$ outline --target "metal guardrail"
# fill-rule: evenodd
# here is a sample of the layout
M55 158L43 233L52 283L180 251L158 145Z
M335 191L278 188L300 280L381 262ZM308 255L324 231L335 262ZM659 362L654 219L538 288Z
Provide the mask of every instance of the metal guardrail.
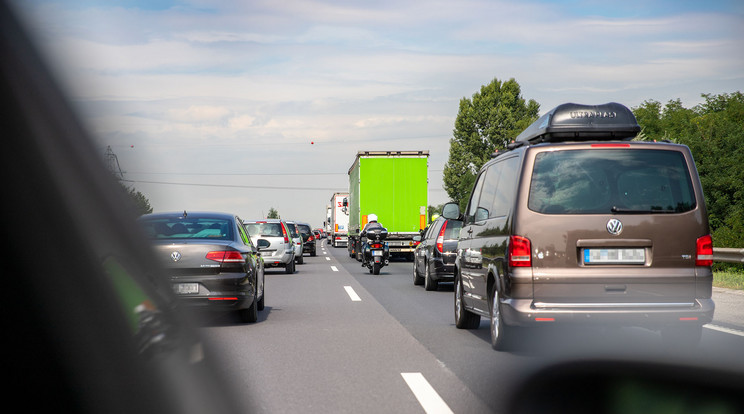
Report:
M713 248L713 259L715 262L738 263L744 263L744 248Z

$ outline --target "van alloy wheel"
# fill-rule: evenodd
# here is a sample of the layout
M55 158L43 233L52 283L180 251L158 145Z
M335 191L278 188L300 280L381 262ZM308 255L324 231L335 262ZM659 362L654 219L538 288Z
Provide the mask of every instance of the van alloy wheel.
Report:
M462 284L459 274L456 271L455 285L454 306L456 327L460 329L475 329L479 327L480 323L480 316L469 311L464 308Z
M513 330L504 323L499 303L499 293L495 289L491 296L491 319L490 323L491 337L491 345L494 350L502 351L507 349L508 345L508 342L514 334Z

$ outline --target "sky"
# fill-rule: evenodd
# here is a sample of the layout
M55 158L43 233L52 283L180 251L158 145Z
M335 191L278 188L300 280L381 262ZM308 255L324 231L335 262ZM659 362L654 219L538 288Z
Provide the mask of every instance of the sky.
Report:
M460 100L469 97L494 79L518 81L524 98L537 100L543 113L564 102L599 104L614 101L634 108L650 99L663 103L678 99L688 108L702 102L702 95L744 91L744 0L658 1L387 0L255 0L13 0L14 6L33 29L36 40L93 136L103 159L109 146L116 156L126 184L145 194L155 211L210 210L235 213L244 219L262 218L273 208L284 218L322 226L326 207L334 191L348 191L348 172L359 150L429 150L429 205L437 205L449 201L441 180Z

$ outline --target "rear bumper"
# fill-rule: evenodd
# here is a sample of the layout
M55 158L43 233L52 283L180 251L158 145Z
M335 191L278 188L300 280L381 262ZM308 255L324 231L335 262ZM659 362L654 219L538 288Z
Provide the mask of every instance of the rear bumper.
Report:
M433 269L432 274L434 280L441 281L454 281L454 264L446 264L440 259L432 259L429 266Z
M199 292L188 294L174 294L183 306L196 308L234 310L246 308L252 304L255 298L255 286L247 273L223 273L218 275L202 276L195 276L171 278L170 282L176 291L175 286L182 283L190 284L197 283Z
M676 325L703 325L712 321L715 307L712 299L697 299L689 303L587 303L579 304L557 303L536 303L531 299L507 299L502 301L502 312L505 323L509 325L520 326L534 326L542 324L562 323L571 324L596 324L626 326L635 326L651 328L659 328Z

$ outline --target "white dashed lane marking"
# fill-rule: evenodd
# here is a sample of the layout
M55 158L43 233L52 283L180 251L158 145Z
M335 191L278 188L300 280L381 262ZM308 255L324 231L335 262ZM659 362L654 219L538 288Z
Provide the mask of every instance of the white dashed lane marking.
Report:
M361 299L354 290L351 286L344 286L344 288L351 299L353 301L361 301Z
M427 414L440 413L452 414L453 412L445 402L428 382L421 373L400 373L424 410Z

